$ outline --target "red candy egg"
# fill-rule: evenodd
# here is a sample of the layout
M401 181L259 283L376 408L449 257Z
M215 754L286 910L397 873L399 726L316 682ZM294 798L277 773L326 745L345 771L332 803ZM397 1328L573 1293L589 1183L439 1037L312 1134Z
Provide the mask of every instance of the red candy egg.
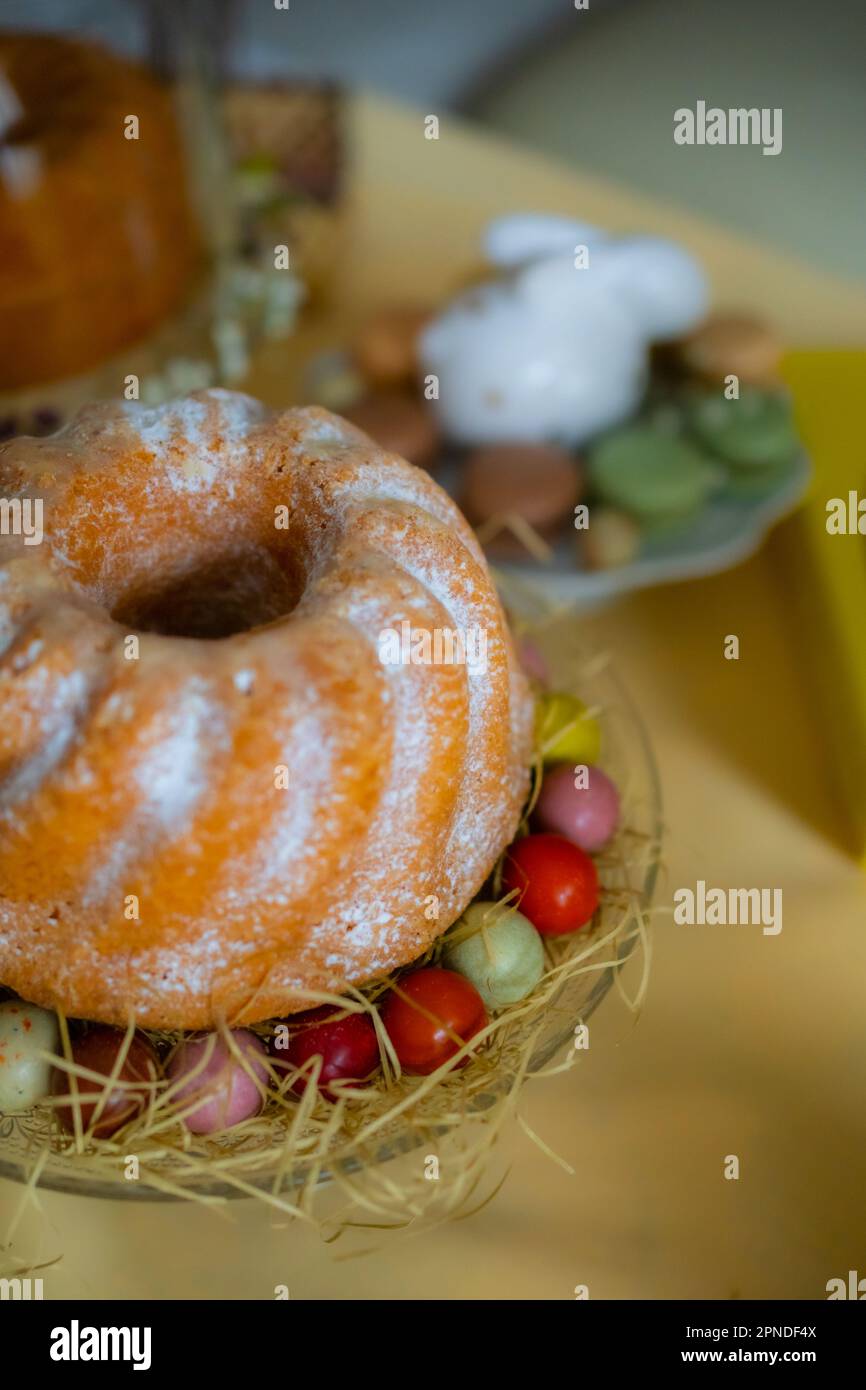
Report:
M408 1073L425 1075L431 1073L451 1057L488 1022L483 1001L474 986L462 976L450 970L428 966L404 976L396 989L389 994L381 1010L382 1021L393 1044L402 1069Z
M145 1035L137 1032L132 1036L122 1067L107 1093L105 1083L79 1076L73 1078L59 1067L54 1070L52 1092L59 1100L57 1112L60 1123L68 1133L75 1133L75 1108L80 1110L82 1130L100 1138L107 1138L142 1113L153 1086L145 1084L137 1086L133 1083L152 1083L160 1076L160 1065L156 1051ZM71 1045L72 1059L79 1066L109 1079L126 1036L123 1030L105 1026L91 1028ZM79 1100L75 1102L76 1089Z
M583 850L560 835L544 833L528 835L510 847L504 864L503 883L506 891L518 890L515 904L542 935L560 935L575 931L590 921L598 906L599 890L597 870L592 860Z
M318 1087L329 1100L338 1098L329 1083L337 1080L344 1081L353 1088L361 1087L380 1064L379 1046L374 1024L369 1014L354 1012L341 1015L332 1005L323 1007L289 1018L285 1025L289 1031L283 1047L284 1036L279 1028L271 1040L270 1051L277 1064L286 1064L299 1069L317 1056L322 1058ZM312 1076L308 1074L295 1080L291 1089L301 1095Z

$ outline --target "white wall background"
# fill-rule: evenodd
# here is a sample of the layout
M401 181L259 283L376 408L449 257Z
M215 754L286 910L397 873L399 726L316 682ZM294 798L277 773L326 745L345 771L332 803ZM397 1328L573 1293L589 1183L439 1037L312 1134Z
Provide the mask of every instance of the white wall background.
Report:
M569 32L541 56L535 55L487 94L477 113L500 129L564 159L688 207L728 225L790 249L814 263L866 279L866 11L861 0L638 0L575 16ZM734 147L675 147L672 140L673 110L701 99L721 107L782 107L784 148L777 157L763 157L757 149Z

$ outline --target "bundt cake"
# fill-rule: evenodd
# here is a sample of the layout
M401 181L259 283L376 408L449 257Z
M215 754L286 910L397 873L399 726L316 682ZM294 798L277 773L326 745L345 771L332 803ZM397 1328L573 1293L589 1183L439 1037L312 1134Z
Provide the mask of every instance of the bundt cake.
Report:
M189 185L170 89L142 68L99 46L48 33L0 32L0 319L0 390L11 390L84 372L150 332L185 301L201 252L187 193ZM138 117L138 132L125 125L130 115Z
M0 981L35 1003L107 1023L136 1022L154 1028L204 1028L220 1020L252 1022L309 1006L297 990L342 990L415 959L465 909L514 833L528 788L532 704L483 555L462 515L435 482L333 414L314 408L272 413L246 395L211 389L154 409L130 402L87 407L53 438L19 438L0 448L0 489L11 534L0 536Z

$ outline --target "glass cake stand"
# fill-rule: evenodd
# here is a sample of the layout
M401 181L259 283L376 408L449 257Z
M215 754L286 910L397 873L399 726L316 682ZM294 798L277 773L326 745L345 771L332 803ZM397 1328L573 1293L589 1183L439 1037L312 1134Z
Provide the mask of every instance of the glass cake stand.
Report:
M549 663L553 687L562 688L563 671L573 672L580 662L580 679L566 682L591 708L600 710L604 742L601 762L621 789L624 827L614 844L623 851L605 859L604 888L616 890L617 902L630 902L629 918L644 921L655 892L662 830L660 782L648 735L630 695L602 654L582 654L574 617L565 613L539 621L543 606L528 590L515 597L505 594L510 607L530 620L532 638ZM176 1195L124 1180L119 1159L116 1181L93 1177L73 1154L66 1154L51 1142L52 1120L50 1108L41 1105L22 1115L0 1115L0 1176L22 1182L31 1181L35 1166L39 1168L38 1187L79 1195L117 1200L148 1201L182 1200L184 1192L203 1197L234 1198L255 1193L255 1189L288 1191L309 1178L303 1163L281 1172L279 1136L252 1149L242 1178L247 1192L214 1176L168 1168L165 1173L184 1190ZM575 1027L587 1020L604 1000L639 938L636 929L618 934L592 971L571 977L552 1000L526 1070L531 1074L541 1071L574 1042ZM429 1141L430 1130L398 1120L377 1139L372 1161L384 1163ZM500 1070L492 1075L490 1085L472 1099L472 1110L480 1114L513 1088L516 1078ZM317 1182L329 1182L330 1175L325 1167L317 1175ZM356 1169L352 1162L341 1165L348 1174ZM605 920L594 931L605 935Z

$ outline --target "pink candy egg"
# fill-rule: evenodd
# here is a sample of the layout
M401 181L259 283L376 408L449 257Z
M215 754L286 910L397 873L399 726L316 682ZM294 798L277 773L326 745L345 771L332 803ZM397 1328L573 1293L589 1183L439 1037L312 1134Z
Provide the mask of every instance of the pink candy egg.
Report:
M562 835L588 853L602 849L615 833L619 820L620 808L619 795L613 781L597 766L588 767L584 775L588 780L586 787L578 786L574 766L561 764L546 773L535 810L535 819L544 830Z
M520 643L519 652L519 658L524 672L543 686L548 686L550 679L549 669L545 658L538 646L530 639L525 639Z
M189 1039L180 1044L171 1055L166 1070L171 1083L183 1082L174 1094L176 1102L184 1107L200 1095L202 1102L184 1116L185 1125L194 1133L209 1134L235 1125L257 1114L263 1103L262 1094L250 1071L264 1084L268 1076L267 1067L261 1059L266 1056L265 1046L256 1035L244 1029L232 1031L233 1041L248 1063L249 1070L245 1069L221 1035L207 1034Z

